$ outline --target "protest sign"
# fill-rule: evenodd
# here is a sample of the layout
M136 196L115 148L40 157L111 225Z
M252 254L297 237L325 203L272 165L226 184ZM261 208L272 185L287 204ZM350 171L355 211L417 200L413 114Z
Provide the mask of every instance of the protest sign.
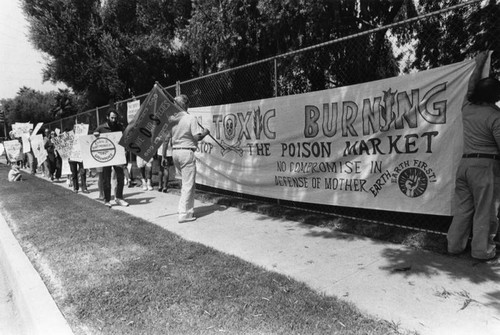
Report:
M22 144L23 153L28 153L31 151L31 147L30 138L29 134L24 134L21 136Z
M29 130L32 129L33 129L33 124L29 123L30 122L25 123L21 123L17 122L13 124L12 125L12 130L14 134L15 137L18 138L22 137L23 134L29 134Z
M75 136L74 137L72 148L71 150L69 160L71 161L80 162L84 161L81 155L80 141L79 138L88 134L89 125L87 124L75 124L74 129Z
M350 86L294 95L219 106L192 108L188 111L201 122L221 144L222 148L206 138L198 144L197 183L230 191L293 201L328 205L441 215L451 215L456 171L462 152L462 121L460 112L470 76L475 66L475 61L471 60L418 73Z
M139 110L140 108L140 101L138 100L134 100L136 101L128 102L127 105L127 122L129 123L132 121Z
M73 147L74 133L72 132L63 132L58 136L54 137L51 139L54 144L56 150L57 150L63 161L67 161L70 156L72 145Z
M74 132L75 136L87 135L88 133L89 128L89 124L80 123L74 125Z
M43 124L43 122L39 122L35 127L32 134L36 135L41 128Z
M5 149L2 142L1 144L0 142L0 156L1 156L5 153Z
M6 155L9 161L12 163L16 162L20 160L23 160L24 156L22 152L22 144L17 140L8 140L10 141L5 141L3 142Z
M79 136L81 156L85 168L94 168L126 164L125 149L121 146L117 144L122 136L122 132L113 132L109 133L102 133L97 137L93 135Z
M31 145L34 155L35 156L37 160L39 165L43 163L47 158L47 152L45 148L44 147L43 139L43 135L39 134L37 135L33 135L30 137Z
M169 118L180 111L179 107L177 106L169 99L158 85L154 86L131 123L127 126L119 143L129 151L147 161L152 158L165 138L168 131L169 123Z

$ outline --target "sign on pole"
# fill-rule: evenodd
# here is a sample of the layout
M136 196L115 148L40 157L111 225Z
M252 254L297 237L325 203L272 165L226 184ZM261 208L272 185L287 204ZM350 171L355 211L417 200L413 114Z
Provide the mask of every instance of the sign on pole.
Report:
M140 108L134 119L127 127L124 132L119 144L146 161L148 161L153 157L165 138L169 127L169 118L180 111L179 107L172 101L168 98L159 86L155 84L153 88Z

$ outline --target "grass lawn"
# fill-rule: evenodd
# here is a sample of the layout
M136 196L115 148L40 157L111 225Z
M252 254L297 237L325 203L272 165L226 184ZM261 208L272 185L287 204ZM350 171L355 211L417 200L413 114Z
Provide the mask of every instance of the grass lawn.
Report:
M304 285L285 276L270 272L234 257L196 243L189 242L155 225L120 211L110 210L93 200L52 184L45 180L23 174L27 180L13 183L7 181L8 166L0 163L0 210L26 253L38 271L75 334L341 334L402 334L397 326L386 321L373 319L363 315L353 306L335 298L318 294Z

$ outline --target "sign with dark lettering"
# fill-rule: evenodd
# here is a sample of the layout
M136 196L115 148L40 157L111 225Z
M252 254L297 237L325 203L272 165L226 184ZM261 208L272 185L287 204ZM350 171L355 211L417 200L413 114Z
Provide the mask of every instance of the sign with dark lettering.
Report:
M155 154L165 138L169 127L169 117L179 112L179 108L169 99L158 85L155 85L140 107L138 112L132 121L125 130L119 144L128 150L148 162Z
M219 106L193 108L189 110L220 144L207 137L197 146L198 167L197 182L209 186L243 193L288 200L340 206L443 215L450 215L456 169L462 153L462 123L460 111L470 77L475 65L473 60L418 73L350 86L290 96Z
M110 133L102 133L97 137L93 135L87 135L79 136L78 138L80 145L80 151L83 162L84 168L94 168L126 164L126 159L124 147L117 145L122 135L122 132L112 132Z

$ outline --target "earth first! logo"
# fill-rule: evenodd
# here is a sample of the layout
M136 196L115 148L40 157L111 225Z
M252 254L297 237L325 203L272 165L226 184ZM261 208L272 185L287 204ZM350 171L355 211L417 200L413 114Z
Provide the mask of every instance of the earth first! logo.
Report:
M415 159L411 160L407 160L400 163L391 171L387 170L381 175L369 189L375 198L387 183L397 184L401 192L408 197L413 198L417 198L425 193L430 183L436 182L437 178L436 174L430 166L424 161Z
M108 162L112 160L116 154L116 148L114 144L110 139L103 137L99 137L91 143L90 148L90 154L97 162L104 163Z

